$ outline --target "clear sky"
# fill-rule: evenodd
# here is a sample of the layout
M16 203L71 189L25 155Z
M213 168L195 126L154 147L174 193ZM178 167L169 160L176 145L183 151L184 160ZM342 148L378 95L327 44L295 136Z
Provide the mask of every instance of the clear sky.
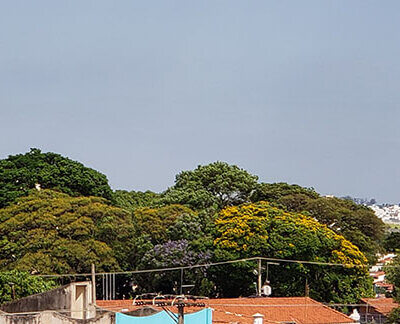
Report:
M97 0L87 1L30 1L11 0L0 2L0 158L27 151L31 146L60 153L105 173L114 189L161 191L172 185L177 172L218 160L236 164L259 176L261 181L270 182L282 181L313 187L322 194L350 195L358 197L374 197L381 202L400 202L400 1L337 0L293 1L280 0L244 1L227 0L193 1L110 1Z

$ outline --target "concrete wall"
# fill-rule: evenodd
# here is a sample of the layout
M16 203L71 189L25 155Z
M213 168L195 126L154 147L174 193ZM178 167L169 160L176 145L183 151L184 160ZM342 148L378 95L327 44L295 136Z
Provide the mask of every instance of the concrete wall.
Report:
M0 306L0 324L115 324L115 314L107 311L96 311L93 301L91 281L73 283L39 294L29 296Z
M16 316L0 314L0 324L39 324L41 323L39 314L23 315Z
M3 311L9 313L19 313L36 312L48 310L69 310L71 306L71 288L67 285L42 293L33 295L23 298L1 305L0 308Z
M82 319L88 319L96 316L96 311L93 302L91 281L73 283L42 293L29 296L0 306L0 310L9 313L29 313L34 312L36 313L44 311L52 310L61 312L73 318Z
M0 324L115 324L115 314L111 312L106 312L98 313L94 318L88 319L74 319L61 313L49 311L39 313L35 314L10 314L0 313Z

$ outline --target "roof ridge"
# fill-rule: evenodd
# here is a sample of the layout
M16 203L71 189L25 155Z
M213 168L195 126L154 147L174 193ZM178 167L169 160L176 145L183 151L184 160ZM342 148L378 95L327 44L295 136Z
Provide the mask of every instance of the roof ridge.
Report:
M324 307L325 307L334 312L341 315L341 316L347 318L345 319L349 319L353 321L353 323L356 323L356 321L352 319L347 315L341 312L322 303L320 304Z

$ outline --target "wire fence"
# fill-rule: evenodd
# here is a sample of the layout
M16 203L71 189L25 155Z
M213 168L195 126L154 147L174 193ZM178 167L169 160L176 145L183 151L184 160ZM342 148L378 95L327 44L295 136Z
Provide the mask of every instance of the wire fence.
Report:
M359 264L337 263L314 261L302 260L286 259L263 257L252 257L250 258L245 258L241 259L207 263L201 264L197 264L185 266L181 266L161 268L145 269L126 271L98 272L96 275L101 275L114 274L118 275L125 274L136 274L158 272L174 271L184 269L192 269L205 267L209 267L227 264L231 264L243 262L262 260L267 261L298 264L313 265L330 266L350 268L366 268L368 269L377 265L363 264ZM71 277L78 276L87 277L92 275L92 273L68 273L66 274L34 274L34 276L43 277ZM384 267L393 268L400 268L400 265L391 265L389 264Z
M263 261L266 263L266 277L268 280L268 264L285 265L295 264L307 266L338 267L349 269L355 269L359 268L366 269L371 265L361 265L303 260L286 259L263 257L254 257L192 265L160 268L144 269L138 269L127 271L118 271L85 273L49 274L33 274L33 276L55 280L62 285L71 282L81 280L81 281L90 280L90 277L95 277L97 297L104 300L121 299L132 297L139 291L134 291L135 282L150 283L156 274L160 278L166 278L166 274L176 271L176 275L168 276L169 280L174 279L174 288L169 287L170 291L162 291L166 293L190 293L190 287L195 286L194 284L188 285L184 285L184 271L186 276L190 277L198 269L204 269L204 271L213 267L243 263L248 263L250 267L254 267L254 271L258 271L254 264L249 264L250 262ZM308 287L307 276L305 273L305 282L304 295L308 295L307 289ZM284 272L280 268L279 271L275 270L275 275L278 276ZM388 267L400 267L396 265L388 265ZM260 284L252 282L256 287ZM341 305L341 307L345 307L349 305ZM181 288L185 287L186 291Z

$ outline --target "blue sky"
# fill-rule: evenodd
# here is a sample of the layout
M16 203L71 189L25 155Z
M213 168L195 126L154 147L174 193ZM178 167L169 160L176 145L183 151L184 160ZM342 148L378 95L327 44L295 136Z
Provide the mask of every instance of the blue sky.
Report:
M400 1L284 1L223 1L22 1L14 0L0 2L0 157L28 151L31 146L60 153L107 174L113 188L161 191L173 184L175 173L217 160L236 164L259 176L265 182L283 181L316 188L320 193L375 198L382 202L400 202L400 108Z

